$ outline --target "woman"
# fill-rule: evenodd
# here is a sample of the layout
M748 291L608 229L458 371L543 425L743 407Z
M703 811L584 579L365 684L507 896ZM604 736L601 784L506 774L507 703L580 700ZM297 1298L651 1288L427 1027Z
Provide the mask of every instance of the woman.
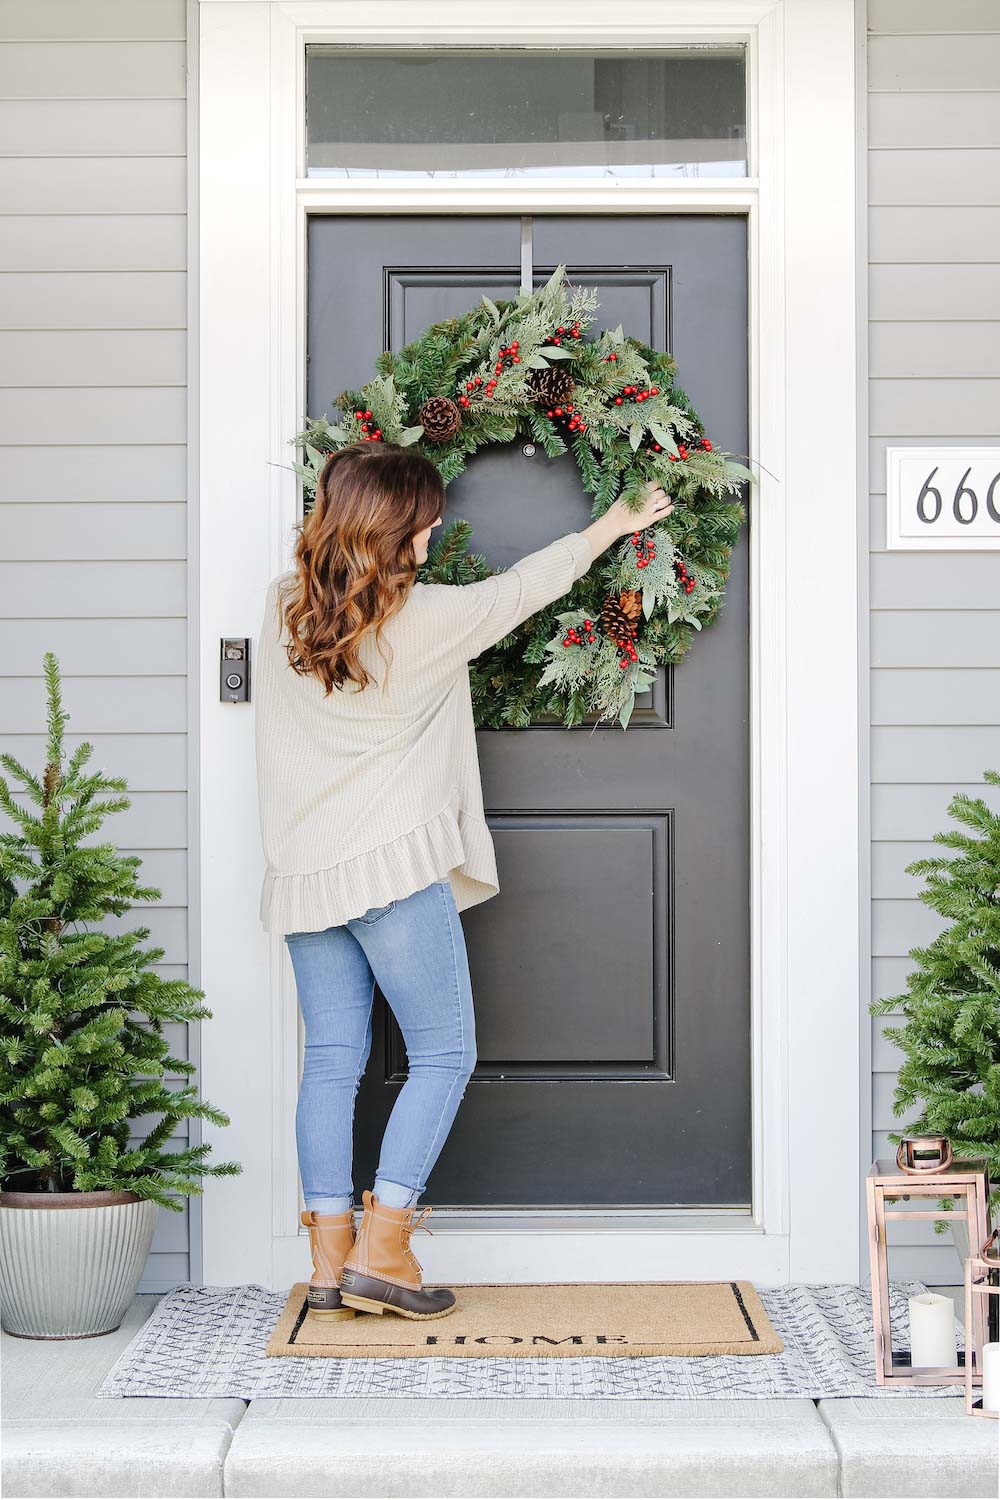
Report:
M444 486L435 464L412 447L360 441L331 454L319 477L315 506L297 536L294 570L270 584L258 654L256 731L260 813L266 862L260 914L267 930L284 935L291 957L305 1029L305 1057L296 1114L297 1149L313 1263L308 1303L320 1315L351 1318L357 1309L423 1319L445 1316L456 1301L451 1290L425 1288L410 1243L417 1203L454 1119L476 1060L472 992L460 912L499 892L494 847L484 814L467 663L534 613L563 595L609 545L667 515L673 506L661 487L647 484L641 512L630 512L618 500L588 528L564 535L496 576L460 587L415 581L444 507ZM364 1215L354 1238L352 1140L355 1097L370 1052L373 991L376 980L400 1026L408 1054L408 1074L385 1128L375 1184L363 1193Z

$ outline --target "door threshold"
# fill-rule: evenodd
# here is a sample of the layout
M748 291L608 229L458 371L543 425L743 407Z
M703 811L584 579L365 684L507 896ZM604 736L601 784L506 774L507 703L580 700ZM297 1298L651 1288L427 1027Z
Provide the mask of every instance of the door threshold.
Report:
M631 1233L686 1234L738 1232L761 1232L748 1207L719 1209L711 1208L650 1210L608 1207L598 1209L486 1208L459 1208L437 1207L433 1213L434 1234L464 1233L509 1235Z

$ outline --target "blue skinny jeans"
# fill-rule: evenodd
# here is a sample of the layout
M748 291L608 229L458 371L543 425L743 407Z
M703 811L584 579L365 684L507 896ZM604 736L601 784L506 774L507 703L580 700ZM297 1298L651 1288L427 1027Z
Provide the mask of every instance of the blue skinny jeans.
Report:
M305 1029L305 1053L296 1111L297 1154L306 1208L325 1213L344 1213L353 1203L353 1127L355 1099L371 1048L374 986L377 982L400 1026L408 1056L408 1076L397 1097L384 1132L374 1192L380 1202L399 1209L416 1203L451 1128L476 1062L475 1028L471 981L463 930L447 878L326 930L286 935Z

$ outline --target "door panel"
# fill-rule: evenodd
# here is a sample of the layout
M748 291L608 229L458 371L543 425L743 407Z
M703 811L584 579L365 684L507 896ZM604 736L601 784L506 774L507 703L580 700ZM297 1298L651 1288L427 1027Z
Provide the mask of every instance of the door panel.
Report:
M747 1205L750 1194L750 1103L748 541L746 527L734 552L723 612L677 668L662 669L624 734L617 725L478 732L487 815L496 843L501 890L497 898L463 913L474 987L480 1062L425 1195L438 1205ZM567 216L533 220L536 286L563 262L571 281L600 289L599 327L615 327L675 354L680 379L717 447L747 450L746 220L737 215ZM381 348L397 350L432 321L464 311L482 295L513 297L519 284L520 217L424 216L313 218L309 235L309 412L323 414L338 391L369 379ZM472 547L501 567L592 519L571 454L553 460L516 444L483 452L449 488L445 521L461 516L473 525ZM359 1189L371 1182L384 1122L405 1076L405 1051L379 995L373 1056L358 1099L355 1181Z

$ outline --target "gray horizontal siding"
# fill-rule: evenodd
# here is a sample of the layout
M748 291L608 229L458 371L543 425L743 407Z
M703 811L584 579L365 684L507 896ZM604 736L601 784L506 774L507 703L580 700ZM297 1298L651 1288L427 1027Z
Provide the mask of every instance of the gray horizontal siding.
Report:
M44 752L43 652L53 650L61 663L72 747L86 736L94 746L92 765L127 778L131 807L106 821L105 835L142 859L141 879L160 893L156 901L106 923L109 931L148 927L150 946L164 950L156 970L167 978L185 978L189 961L186 425L187 205L185 0L0 0L0 379L0 733L4 746L34 767ZM192 1211L160 1214L144 1286L160 1290L190 1276ZM196 1039L176 1025L168 1035L175 1057L197 1056Z
M120 561L106 561L0 562L0 596L9 615L40 619L87 617L112 618L184 616L186 605L186 565L182 562L146 561L125 558Z
M985 146L1000 147L1000 96L994 93L949 93L938 91L926 93L914 92L872 94L869 101L869 144L872 149L898 149L899 141L906 141L910 148L981 148Z
M0 501L89 505L95 502L155 502L184 500L186 493L186 453L183 445L150 444L142 447L128 444L109 446L80 446L62 445L47 451L44 464L39 463L36 451L29 447L0 448Z
M984 5L981 22L970 33L954 19L950 0L947 10L940 6L934 24L925 30L913 19L905 32L903 16L909 8L908 0L896 0L897 30L893 36L871 32L868 41L868 83L870 92L899 91L913 92L962 93L974 90L994 90L1000 66L1000 34L996 34L995 9L991 21L987 21Z
M185 33L185 0L84 0L32 0L29 6L22 0L0 0L0 36L34 41L46 39L56 41L75 39L90 43L112 40L141 38L183 40Z
M871 721L873 725L887 724L1000 726L1000 671L932 670L884 671L875 669L871 674Z
M186 325L186 279L183 274L168 272L121 272L104 270L80 272L0 273L0 329L65 329L168 328L183 329Z
M100 663L102 674L120 676L183 677L186 671L186 623L183 619L131 620L124 629L120 620L0 620L0 660L7 664L8 676L34 677L38 669L37 655L39 642L44 639L47 648L55 652L64 674L86 677L95 662Z
M81 99L59 100L0 100L0 150L12 157L124 157L177 156L178 143L184 141L186 132L186 102L181 99L145 99L133 100Z
M914 149L908 145L894 150L870 151L869 156L870 204L979 204L996 205L1000 199L1000 150L988 148L978 150L958 148L936 150Z
M929 782L978 781L984 769L1000 759L1000 736L994 726L948 726L876 725L871 730L871 756L873 782Z
M42 444L51 437L54 409L59 410L59 426L70 443L113 444L123 442L179 444L185 442L186 394L183 388L61 388L51 392L46 388L0 388L0 442Z
M50 330L0 332L0 386L32 387L155 387L184 386L186 379L186 334L180 330Z
M7 42L0 53L0 97L15 99L48 98L58 99L93 98L124 99L183 98L185 94L185 45L183 41L109 40L88 39L83 41ZM78 10L85 12L90 6L83 0ZM141 14L143 6L134 4L132 11Z
M1000 240L1000 207L987 205L950 205L944 206L875 205L869 208L869 264L925 262L940 264L991 262L996 259L996 248Z
M993 397L1000 372L1000 322L955 320L948 322L919 322L889 321L872 323L869 335L870 374L877 380L919 381L922 377L936 385L942 379L983 381L985 386L993 382ZM896 400L903 399L908 391L901 383L897 388ZM995 407L991 407L985 426L992 420ZM998 221L998 244L1000 240L1000 225Z
M35 272L97 271L108 272L135 271L157 272L185 270L186 254L186 218L184 214L75 214L52 213L43 215L23 215L7 218L0 247L0 271Z
M186 163L183 156L139 157L112 156L95 158L34 156L8 158L0 163L0 192L9 212L36 215L48 212L66 213L183 213L186 197Z
M917 859L947 854L933 834L956 827L946 810L959 789L1000 809L1000 793L982 783L983 770L1000 768L1000 553L890 553L885 550L885 451L892 445L1000 444L1000 23L995 0L868 0L869 402L872 906L872 987L875 997L903 996L915 965L909 951L932 940L947 923L918 898L926 881L905 871ZM961 1267L948 1237L935 1236L931 1225L896 1226L891 1271L943 1286L961 1281ZM908 1123L891 1112L899 1052L882 1034L899 1016L871 1020L873 1155L895 1155L887 1135Z
M956 264L926 264L871 265L869 269L870 316L872 320L977 321L981 319L996 321L1000 318L1000 265L994 263ZM995 174L1000 180L1000 160ZM949 430L938 426L936 432ZM1000 199L1000 188L994 196Z
M181 503L139 504L79 504L55 502L44 505L12 502L0 511L0 524L6 556L27 561L69 562L122 560L135 563L185 558L185 507Z

